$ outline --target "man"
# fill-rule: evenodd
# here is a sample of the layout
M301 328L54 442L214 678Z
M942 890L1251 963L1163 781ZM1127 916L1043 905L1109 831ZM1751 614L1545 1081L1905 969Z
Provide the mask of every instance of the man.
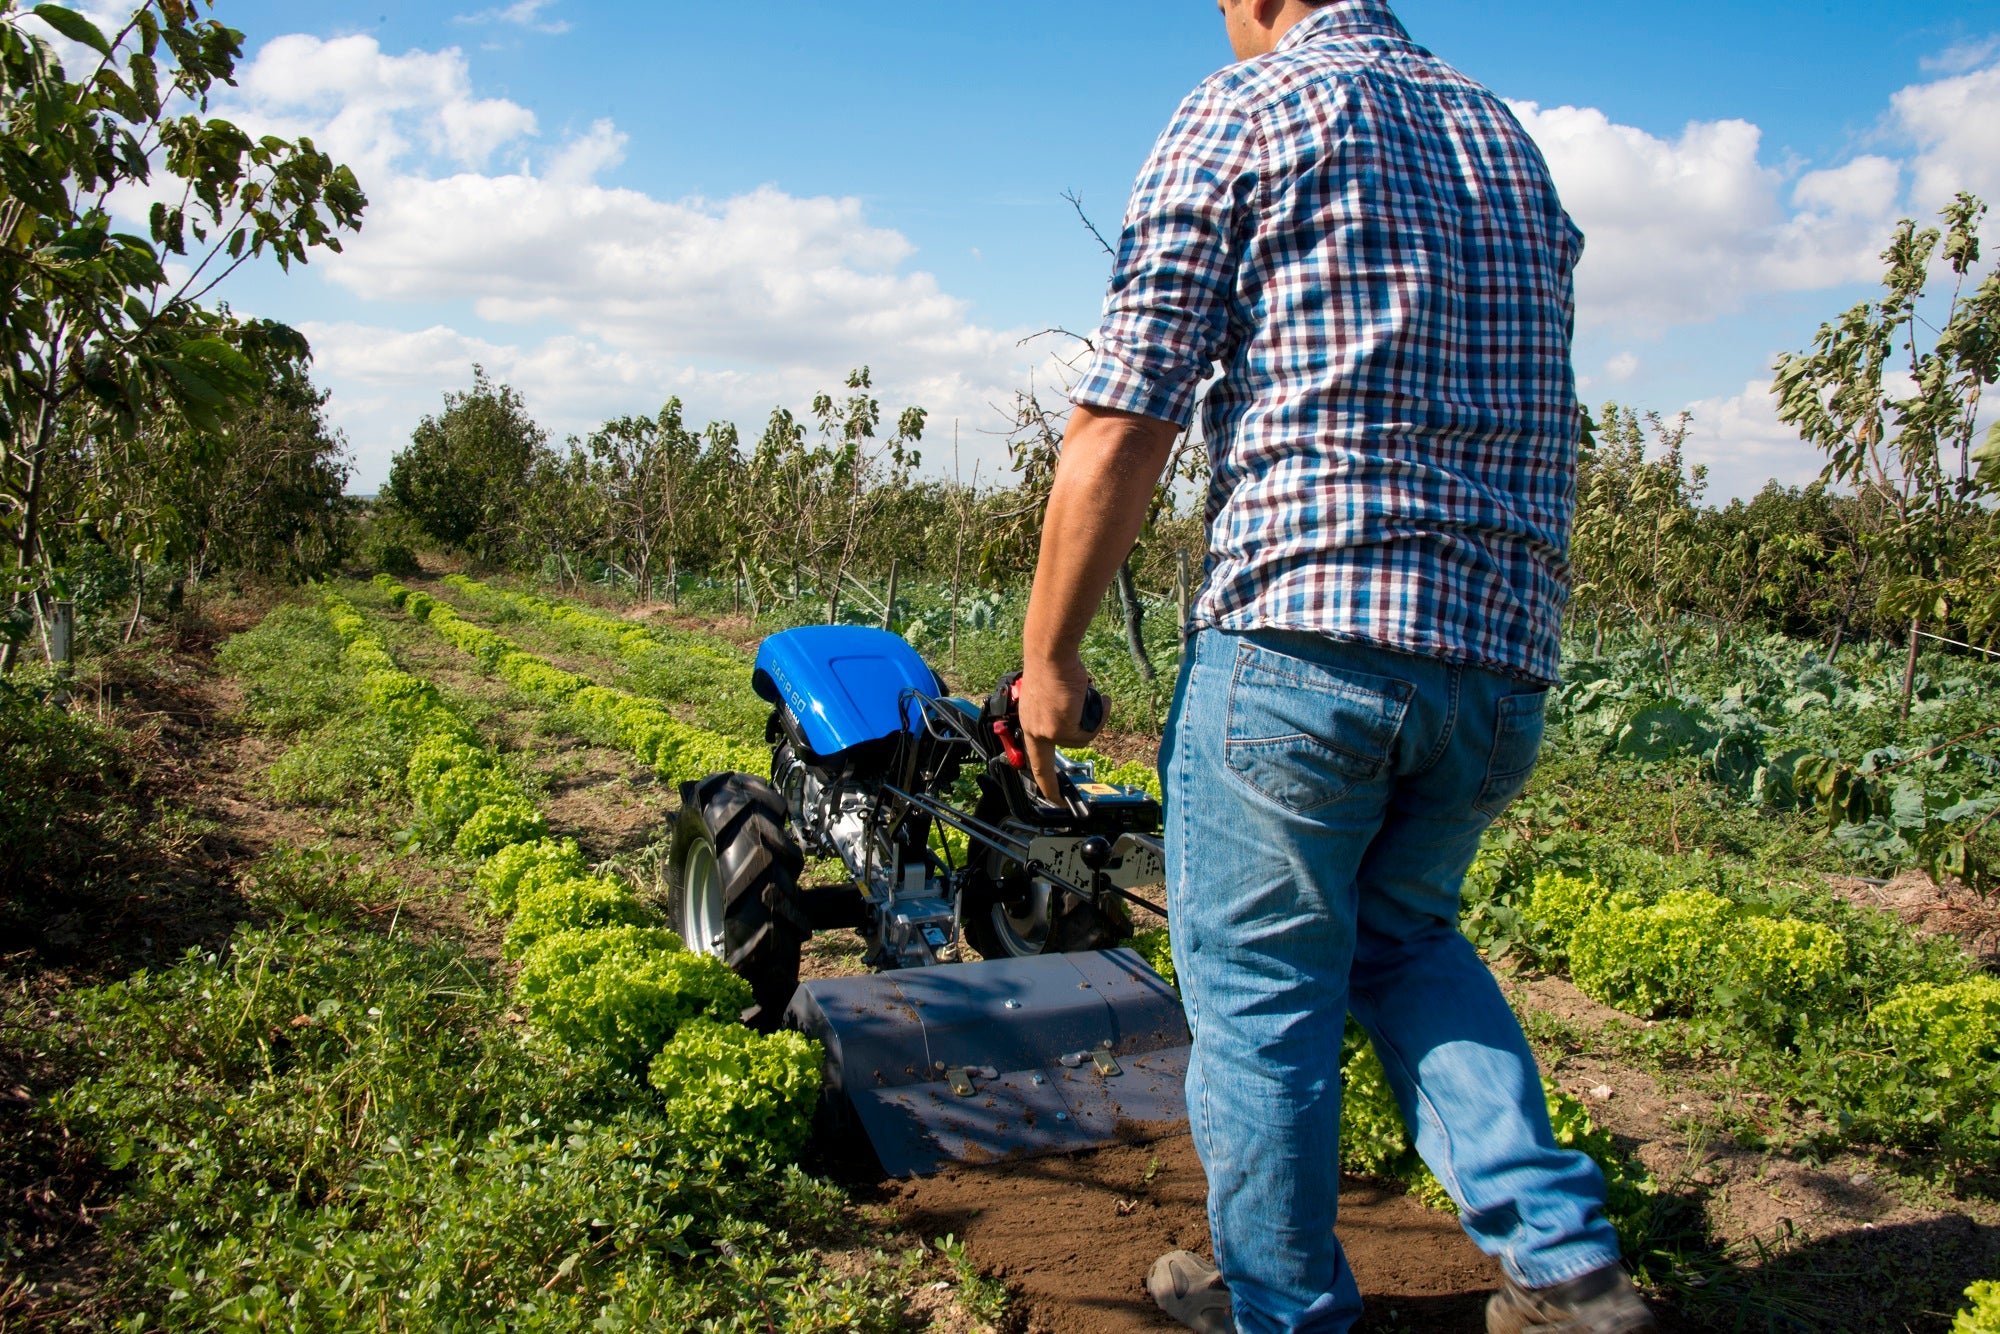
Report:
M1161 754L1173 954L1196 1043L1187 1083L1191 1129L1208 1176L1215 1269L1184 1251L1161 1259L1147 1288L1182 1323L1206 1331L1347 1331L1361 1302L1335 1237L1341 1034L1350 1010L1370 1034L1421 1154L1459 1205L1467 1232L1506 1272L1487 1313L1489 1331L1637 1331L1654 1325L1621 1268L1597 1168L1553 1143L1536 1062L1493 979L1457 928L1459 888L1486 826L1523 788L1539 750L1546 686L1556 678L1579 414L1570 364L1574 266L1582 246L1535 147L1500 101L1411 42L1383 0L1218 0L1239 63L1207 79L1183 104L1139 176L1095 353L1077 388L1027 620L1021 712L1036 777L1053 796L1052 747L1077 743L1086 675L1077 650L1212 365L1203 423L1212 465L1207 565Z

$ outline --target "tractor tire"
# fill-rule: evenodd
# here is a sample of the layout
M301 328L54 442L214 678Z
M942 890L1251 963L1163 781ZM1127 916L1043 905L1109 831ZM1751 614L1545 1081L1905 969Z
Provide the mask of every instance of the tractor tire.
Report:
M812 935L798 883L804 858L785 828L786 802L764 779L741 773L724 773L682 786L682 806L669 851L666 879L669 924L691 950L720 958L751 985L756 1004L744 1020L767 1033L778 1027L799 979L801 944Z
M1091 904L1070 902L1065 894L1044 888L1029 890L1024 900L1011 901L981 876L968 885L961 926L966 940L985 960L1003 959L1112 948L1131 934L1131 927L1118 916Z

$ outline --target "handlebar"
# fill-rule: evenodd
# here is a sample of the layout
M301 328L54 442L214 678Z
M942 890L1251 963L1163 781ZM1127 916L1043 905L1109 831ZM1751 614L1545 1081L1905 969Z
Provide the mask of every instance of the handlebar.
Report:
M1010 765L1018 770L1026 770L1028 761L1019 715L1019 707L1022 673L1017 671L1003 676L989 699L983 718L983 724L998 741ZM1107 701L1094 686L1088 686L1079 726L1084 732L1094 734L1103 727L1108 711Z

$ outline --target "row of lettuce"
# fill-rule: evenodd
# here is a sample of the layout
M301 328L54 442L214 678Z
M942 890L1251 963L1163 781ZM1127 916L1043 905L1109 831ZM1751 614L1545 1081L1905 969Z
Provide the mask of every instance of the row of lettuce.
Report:
M1656 1024L1646 1038L1663 1048L1726 1058L1743 1083L1803 1112L1805 1130L1790 1130L1777 1118L1766 1129L1774 1142L1794 1133L1823 1145L1862 1143L1943 1153L1950 1163L1990 1166L2000 1161L2000 980L1981 971L1947 939L1917 937L1890 915L1850 905L1821 890L1771 883L1698 853L1673 858L1579 834L1493 847L1477 864L1467 882L1467 933L1495 955L1514 949L1541 968L1566 973L1586 995Z
M749 660L706 635L667 627L642 626L581 606L499 588L454 573L443 582L474 607L496 619L530 622L582 651L614 658L627 680L642 693L690 711L705 726L728 736L760 735L768 708L748 687L751 673ZM1088 749L1068 752L1071 758L1095 764L1099 780L1137 787L1161 795L1155 767L1142 761L1120 762ZM759 750L736 757L733 767L757 773L769 758ZM394 597L395 584L378 576L377 583ZM438 605L427 599L419 608Z
M443 702L434 685L398 667L363 615L336 593L323 595L350 669L361 675L365 702L415 741L405 779L423 826L449 837L460 856L482 859L475 877L490 910L508 919L504 949L521 962L514 983L516 999L532 1021L566 1044L599 1049L662 1092L668 1119L682 1142L746 1159L789 1160L804 1142L818 1094L821 1058L817 1045L794 1033L757 1034L736 1021L752 1003L750 988L718 959L690 952L621 881L591 874L575 842L550 839L545 819L467 723ZM708 763L713 743L689 744L683 726L634 700L581 683L450 614L450 609L398 587L390 594L404 609L461 632L470 650L523 689L589 709L576 698L595 690L605 717L619 718L623 735L656 764Z
M516 622L532 625L578 651L609 658L618 664L622 682L637 694L673 704L704 729L727 737L760 737L769 708L752 691L750 662L733 648L706 635L662 626L643 626L580 606L498 588L458 575L450 575L443 582L468 605L501 624Z
M661 701L602 685L558 668L498 634L460 617L451 606L379 575L374 583L394 606L473 657L484 671L501 678L531 701L548 708L582 735L628 754L670 782L696 779L716 771L740 770L755 771L768 766L768 753L728 735L680 721Z
M573 845L547 839L529 778L518 781L465 721L480 709L398 669L368 617L334 599L323 607L283 606L223 646L218 661L244 687L247 720L285 749L262 782L324 827L421 851L391 860L330 844L277 849L242 870L235 887L251 920L169 965L63 996L58 1047L36 1058L61 1063L67 1087L36 1112L65 1154L101 1157L109 1207L98 1219L110 1256L92 1296L55 1299L72 1323L119 1329L425 1329L886 1331L903 1328L922 1253L857 1265L839 1253L850 1227L842 1194L788 1163L814 1099L819 1059L802 1039L763 1039L731 1021L747 995L726 969L683 951L614 879L592 875ZM519 972L468 954L453 924L454 844L466 847Z

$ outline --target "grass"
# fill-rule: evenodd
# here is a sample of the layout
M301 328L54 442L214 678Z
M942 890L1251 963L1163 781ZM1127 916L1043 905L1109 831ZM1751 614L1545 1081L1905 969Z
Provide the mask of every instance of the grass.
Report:
M936 1240L935 1246L948 1265L955 1280L957 1299L962 1308L975 1319L996 1326L1006 1320L1009 1314L1010 1294L1003 1283L982 1275L966 1251L963 1243L950 1234Z
M116 730L79 715L50 708L33 692L0 680L0 752L6 755L6 781L0 785L0 882L12 886L9 902L77 888L77 883L116 875L118 859L158 839L152 806L138 785L143 762L132 742Z
M670 1327L765 1328L758 1311L783 1311L785 1329L887 1329L897 1306L887 1285L823 1272L804 1246L839 1224L839 1194L795 1172L747 1176L678 1146L651 1097L606 1059L564 1048L509 1022L499 979L452 947L411 945L307 916L241 931L225 951L191 955L171 970L78 994L68 1038L83 1056L84 1073L45 1113L123 1179L107 1228L115 1249L114 1296L167 1328L286 1325L291 1328L444 1327L516 1322L539 1328ZM776 1303L767 1278L781 1262L795 1277Z

